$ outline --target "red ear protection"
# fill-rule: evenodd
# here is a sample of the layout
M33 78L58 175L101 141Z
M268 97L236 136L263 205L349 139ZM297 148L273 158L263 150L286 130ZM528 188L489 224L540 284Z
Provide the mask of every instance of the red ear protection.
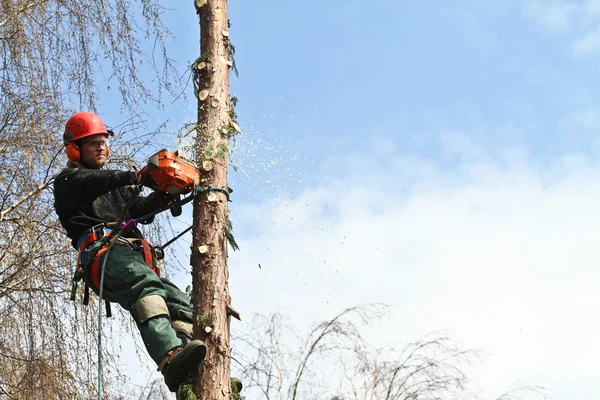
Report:
M81 156L79 148L73 141L72 143L68 143L66 146L66 153L69 160L75 162L79 162ZM108 159L108 157L110 153L110 149L107 145L106 150L106 156Z
M66 144L66 152L67 156L70 161L76 162L80 161L80 151L78 146L74 143L70 143Z

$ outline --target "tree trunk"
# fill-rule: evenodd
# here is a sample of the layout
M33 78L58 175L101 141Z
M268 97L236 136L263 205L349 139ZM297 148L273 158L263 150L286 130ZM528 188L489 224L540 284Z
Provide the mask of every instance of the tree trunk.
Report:
M194 201L193 218L194 227L191 257L192 271L194 323L194 338L203 340L207 347L207 355L197 372L195 378L194 392L198 399L230 399L230 340L228 307L231 301L228 285L226 223L228 216L227 194L217 191L201 193ZM199 15L201 35L200 42L201 56L193 66L198 100L198 120L196 146L196 158L202 173L201 187L227 188L227 179L230 129L232 122L232 111L229 86L229 53L227 0L195 0L195 7Z

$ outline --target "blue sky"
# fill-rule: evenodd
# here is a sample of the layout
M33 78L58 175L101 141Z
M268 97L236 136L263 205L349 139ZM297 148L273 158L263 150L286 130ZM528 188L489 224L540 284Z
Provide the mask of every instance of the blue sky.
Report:
M483 348L490 356L473 372L475 389L490 398L518 385L542 385L553 389L553 399L597 399L600 392L595 364L600 352L594 344L600 329L594 318L600 300L593 282L598 282L596 240L600 217L596 205L600 196L598 86L600 43L600 1L533 0L428 2L371 1L231 1L229 5L239 78L232 75L232 94L239 98L237 110L242 130L232 157L240 172L230 171L232 220L242 251L230 255L231 289L235 304L245 315L281 310L290 313L301 328L361 301L384 301L397 308L378 340L410 340L433 329L451 329L466 346ZM182 70L198 56L198 22L190 4L181 1L163 16L178 38L171 50ZM195 117L195 102L190 98L157 113L155 119L170 118L170 130ZM182 273L175 278L184 286L189 277ZM233 323L234 329L244 329L244 323Z

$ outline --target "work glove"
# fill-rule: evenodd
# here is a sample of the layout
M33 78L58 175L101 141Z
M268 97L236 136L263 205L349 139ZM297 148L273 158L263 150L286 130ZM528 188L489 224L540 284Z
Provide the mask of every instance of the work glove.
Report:
M148 172L148 166L144 166L141 170L136 171L136 182L138 185L142 185L148 187L153 190L157 190L157 185L149 175Z

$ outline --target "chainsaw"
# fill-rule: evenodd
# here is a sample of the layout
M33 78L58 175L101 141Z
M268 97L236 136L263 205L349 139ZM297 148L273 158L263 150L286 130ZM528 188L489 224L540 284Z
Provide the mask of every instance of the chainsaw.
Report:
M193 191L194 187L199 185L200 181L200 171L194 162L185 159L179 156L177 152L173 152L167 149L162 149L150 157L147 166L147 173L155 188L160 191L172 194L174 198L171 208L172 215L176 217L182 214L182 204L181 195Z

